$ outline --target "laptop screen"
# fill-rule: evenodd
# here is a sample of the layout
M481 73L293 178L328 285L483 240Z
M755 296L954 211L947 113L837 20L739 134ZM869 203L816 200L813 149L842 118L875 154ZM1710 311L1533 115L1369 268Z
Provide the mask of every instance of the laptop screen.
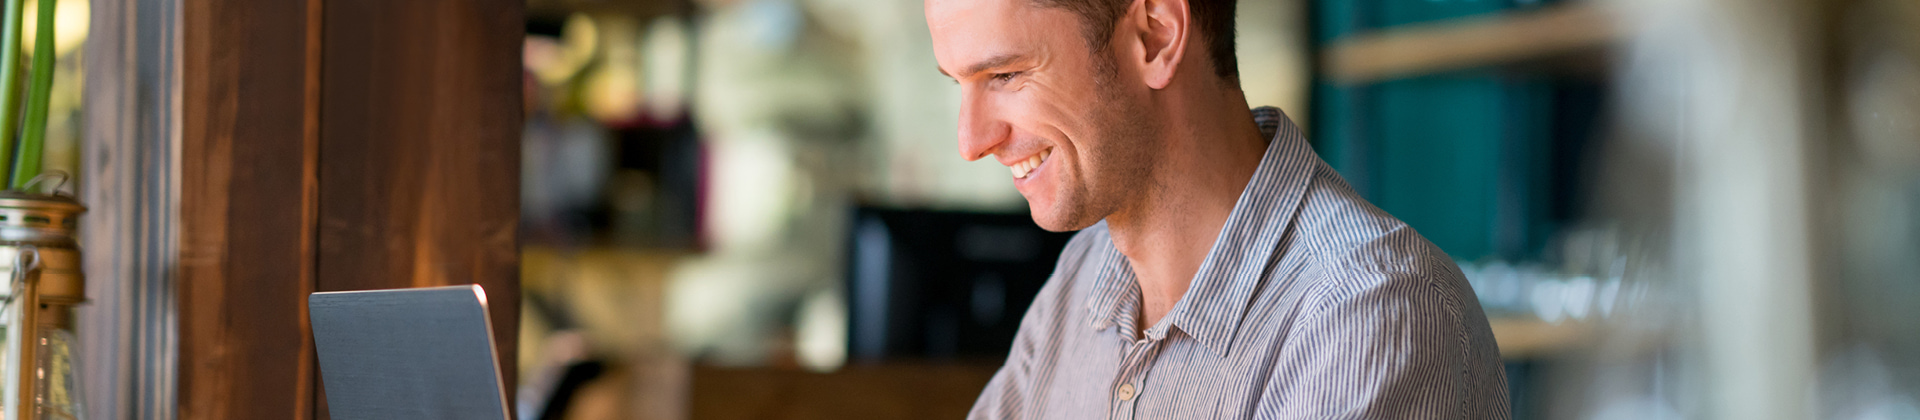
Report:
M429 288L315 293L309 296L310 317L329 414L337 419L509 419L482 287L475 285Z

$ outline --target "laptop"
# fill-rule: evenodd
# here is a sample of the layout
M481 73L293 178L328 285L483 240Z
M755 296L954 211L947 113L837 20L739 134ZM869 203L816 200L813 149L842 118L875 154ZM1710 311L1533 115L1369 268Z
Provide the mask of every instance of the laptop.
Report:
M329 413L333 419L349 420L376 419L510 419L483 289L477 285L426 288L314 293L309 296L310 319Z

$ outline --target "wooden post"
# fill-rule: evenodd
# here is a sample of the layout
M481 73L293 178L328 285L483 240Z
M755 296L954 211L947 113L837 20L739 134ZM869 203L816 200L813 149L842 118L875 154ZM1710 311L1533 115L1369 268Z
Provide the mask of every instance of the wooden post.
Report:
M486 289L503 372L510 385L515 374L519 307L518 256L519 156L523 117L520 51L524 36L523 0L325 0L321 93L318 258L317 288L324 291L478 283Z
M269 2L247 0L184 0L181 190L180 337L180 417L196 419L304 419L327 418L304 305L310 292L476 283L487 289L508 388L512 390L518 315L517 242L519 145L521 114L519 53L523 31L523 3L509 0L424 0L420 1L320 0Z

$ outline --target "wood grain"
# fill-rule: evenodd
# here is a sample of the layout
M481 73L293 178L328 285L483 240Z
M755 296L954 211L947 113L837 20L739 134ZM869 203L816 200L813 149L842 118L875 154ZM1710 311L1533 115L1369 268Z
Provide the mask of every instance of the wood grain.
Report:
M178 290L180 313L180 417L194 419L327 419L304 306L310 292L478 283L486 288L508 388L512 389L518 314L517 243L519 142L521 122L519 53L523 27L522 5L516 1L183 0L182 15L181 243Z
M964 417L999 366L990 364L888 364L884 365L851 365L831 373L817 373L787 369L695 367L692 374L692 418L706 420L913 419L955 419Z
M178 414L178 308L175 301L179 252L180 116L178 106L180 25L177 0L97 0L91 3L90 34L83 51L85 67L83 161L78 173L80 198L90 207L81 224L89 302L76 308L87 416L95 419L172 418Z
M319 192L318 288L325 291L479 283L488 294L498 352L510 390L513 382L519 300L517 237L520 139L522 122L520 48L524 34L523 2L519 0L326 0L322 44Z
M306 5L296 2L260 2L237 0L189 0L183 4L182 117L181 255L179 272L180 344L180 417L196 419L310 419L313 396L313 355L304 315L305 295L313 290L310 250L312 190L304 187L317 157L304 147L308 133L302 127L310 112L304 78L310 66L304 27L309 24Z

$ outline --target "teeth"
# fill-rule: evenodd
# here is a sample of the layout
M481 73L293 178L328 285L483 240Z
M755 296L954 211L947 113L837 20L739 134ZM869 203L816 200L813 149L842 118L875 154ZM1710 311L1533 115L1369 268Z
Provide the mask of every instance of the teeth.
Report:
M1017 179L1024 179L1035 169L1044 162L1047 157L1050 156L1051 149L1046 149L1040 153L1032 156L1027 160L1019 162L1009 166L1010 171L1013 177Z

